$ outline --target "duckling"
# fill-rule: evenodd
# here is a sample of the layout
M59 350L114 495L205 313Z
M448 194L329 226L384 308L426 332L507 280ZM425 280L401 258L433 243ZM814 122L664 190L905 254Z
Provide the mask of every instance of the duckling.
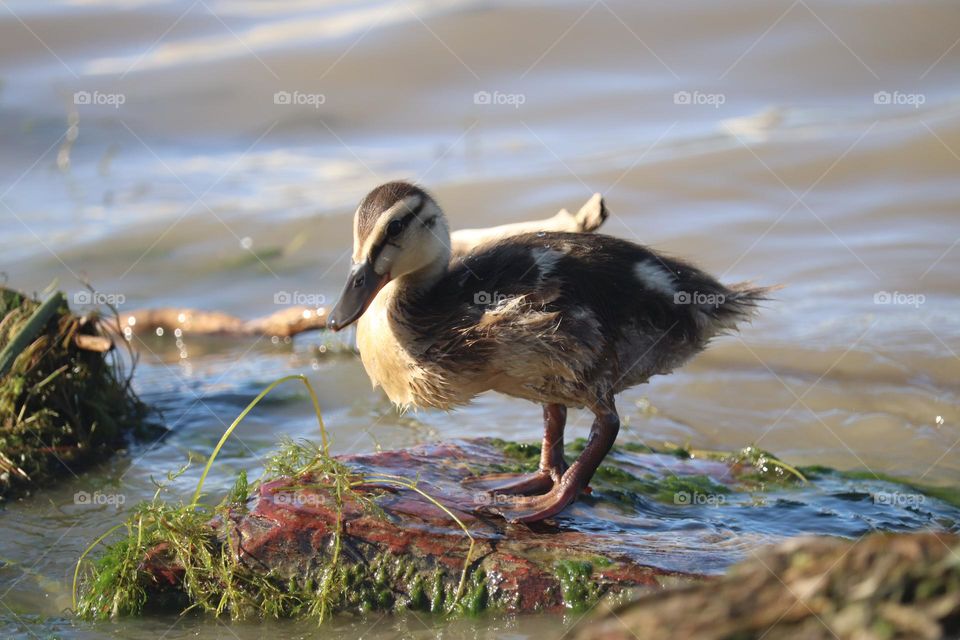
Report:
M481 245L468 254L451 259L450 233L446 217L434 198L421 188L405 182L388 182L369 192L355 212L353 262L343 293L329 316L328 327L339 331L357 321L357 343L367 375L400 407L428 407L449 410L491 390L543 405L544 433L539 471L494 488L495 493L513 496L488 508L512 522L532 522L557 515L583 492L617 437L620 424L614 398L622 391L677 368L705 348L714 336L737 329L738 323L750 319L769 289L745 284L726 286L690 264L624 240L601 234L557 232L523 233ZM588 408L594 416L587 443L579 457L568 467L562 451L567 408Z

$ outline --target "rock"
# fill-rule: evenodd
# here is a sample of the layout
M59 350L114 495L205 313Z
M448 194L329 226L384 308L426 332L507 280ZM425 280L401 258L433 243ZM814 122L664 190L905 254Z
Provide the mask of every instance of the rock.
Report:
M477 611L490 608L513 612L587 608L602 595L635 587L660 588L662 578L697 574L665 570L636 561L621 551L611 548L610 538L571 528L565 530L552 524L510 525L498 517L478 515L472 511L485 502L488 494L460 483L474 474L501 470L505 453L491 441L460 441L338 459L357 477L372 478L338 506L328 478L322 473L272 479L260 485L242 508L234 508L211 524L223 540L228 541L231 555L250 570L277 576L281 582L302 585L319 582L332 550L339 517L343 523L341 563L347 588L335 609L354 610L409 608L438 611L449 610L470 550L470 540L455 520L423 494L445 505L466 527L475 540L461 611ZM179 571L166 562L161 548L143 568L168 586ZM412 479L423 493L376 481L389 475ZM375 508L364 499L376 496Z

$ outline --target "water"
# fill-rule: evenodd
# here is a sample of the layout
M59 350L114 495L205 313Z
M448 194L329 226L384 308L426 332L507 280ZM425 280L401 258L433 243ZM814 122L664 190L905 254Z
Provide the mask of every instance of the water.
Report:
M602 191L613 214L605 231L687 257L730 282L747 279L788 285L741 337L725 338L681 372L623 394L624 440L690 442L701 448L733 449L754 441L794 464L814 463L900 475L935 484L957 484L958 409L960 173L960 9L948 3L777 2L581 3L216 1L135 3L5 0L0 10L0 263L12 286L38 291L54 280L73 294L84 276L127 308L179 305L222 310L250 318L272 312L277 291L332 297L340 290L350 248L350 217L358 199L377 182L396 177L416 178L435 193L457 228L543 217ZM206 455L224 429L254 394L279 375L304 371L317 385L337 453L481 434L528 440L539 437L539 410L523 402L488 395L451 415L426 412L397 418L355 359L318 353L316 334L287 343L187 341L184 359L170 337L145 341L135 384L174 430L168 438L142 445L2 513L0 557L16 562L0 570L3 634L72 637L299 637L318 632L295 624L229 625L196 618L151 618L90 627L65 618L73 561L92 538L123 517L124 506L74 504L78 490L124 496L125 507L153 494L152 479ZM240 467L254 473L280 436L317 437L306 396L291 387L255 413L225 450L208 489L221 491ZM442 630L449 637L529 636L573 623L573 619L461 621ZM413 618L338 622L329 635L435 635ZM196 463L171 489L187 491L200 473ZM572 414L569 431L583 436L589 416Z

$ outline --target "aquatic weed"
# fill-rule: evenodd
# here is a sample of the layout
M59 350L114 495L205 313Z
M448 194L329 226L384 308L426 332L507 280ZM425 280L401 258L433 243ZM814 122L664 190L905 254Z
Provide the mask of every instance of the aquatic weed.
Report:
M250 402L224 433L208 459L189 503L169 504L159 499L160 487L152 500L138 505L128 520L98 537L79 557L74 573L73 594L74 609L78 616L94 620L141 612L147 602L145 562L155 562L177 573L175 585L187 602L186 610L198 609L218 615L227 612L238 619L253 614L263 617L311 616L321 623L333 614L337 604L350 596L348 588L366 580L356 565L342 564L343 508L347 497L367 508L377 509L372 497L359 489L374 486L393 486L418 493L449 516L470 540L458 586L445 610L453 611L460 605L468 588L467 578L476 542L468 528L452 511L417 486L416 480L388 474L358 474L329 456L329 442L316 393L305 375L286 376L270 384ZM252 487L243 471L221 503L212 509L200 503L204 483L222 447L249 412L272 390L284 382L300 380L308 389L321 433L321 447L286 441L280 453L269 461L262 480L279 477L308 478L297 487L320 486L333 496L336 516L330 557L319 573L319 582L298 584L296 580L253 571L231 553L232 509L244 510ZM92 550L122 529L125 533L97 560L81 598L77 596L82 564ZM367 591L359 606L390 606L391 593L380 583L380 590ZM426 606L426 593L422 581L409 605L419 607ZM224 540L219 538L209 522L218 514L225 528ZM437 573L442 584L434 586L431 603L443 602L442 572ZM477 603L476 586L470 588L470 603ZM415 587L408 567L402 575Z

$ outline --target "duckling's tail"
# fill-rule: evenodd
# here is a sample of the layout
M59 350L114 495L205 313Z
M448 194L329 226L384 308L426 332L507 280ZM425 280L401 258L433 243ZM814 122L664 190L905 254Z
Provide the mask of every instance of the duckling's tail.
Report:
M743 282L726 286L727 292L722 303L716 306L713 314L715 323L720 331L735 331L741 322L750 322L757 313L760 303L771 300L772 293L783 288L783 285L776 285L767 287L757 286L750 282Z

